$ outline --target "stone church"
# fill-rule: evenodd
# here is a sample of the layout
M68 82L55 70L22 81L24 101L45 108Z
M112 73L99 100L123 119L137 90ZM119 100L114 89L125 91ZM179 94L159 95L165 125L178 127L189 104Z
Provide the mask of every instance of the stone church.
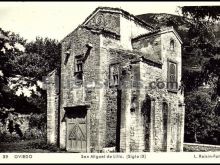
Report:
M61 67L51 72L47 77L47 137L48 143L55 144L69 152L103 152L107 148L114 148L116 152L175 152L183 150L184 121L184 110L185 112L183 91L181 87L182 66L181 47L182 42L180 37L172 27L159 29L155 29L150 25L124 10L117 8L99 7L86 18L84 22L62 40L62 50Z

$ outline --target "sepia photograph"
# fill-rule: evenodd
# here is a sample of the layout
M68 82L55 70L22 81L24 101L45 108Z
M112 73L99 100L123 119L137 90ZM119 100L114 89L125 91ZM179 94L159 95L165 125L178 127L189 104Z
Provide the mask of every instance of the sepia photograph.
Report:
M220 162L220 3L167 2L95 2L0 2L0 162L36 160L42 161L51 153L58 155L50 155L46 162L67 156L76 155L77 159L69 159L69 162L74 163L82 159L90 162L98 159L105 162L119 159L123 162L130 159L137 162L141 160L147 163L152 157L162 157L166 159L166 155L181 153L184 157L187 156L203 162L212 158L213 161ZM43 154L42 159L36 154Z

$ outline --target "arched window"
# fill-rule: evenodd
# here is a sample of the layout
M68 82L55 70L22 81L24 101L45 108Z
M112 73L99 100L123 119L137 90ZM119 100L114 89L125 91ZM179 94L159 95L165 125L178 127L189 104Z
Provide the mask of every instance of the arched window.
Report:
M176 78L175 79L176 75L176 67L174 63L170 63L170 80L171 82L175 82Z
M168 71L167 84L168 90L171 90L176 91L178 87L177 80L177 64L175 62L169 61L168 62Z
M174 51L175 44L173 39L171 39L170 42L170 50L173 51Z

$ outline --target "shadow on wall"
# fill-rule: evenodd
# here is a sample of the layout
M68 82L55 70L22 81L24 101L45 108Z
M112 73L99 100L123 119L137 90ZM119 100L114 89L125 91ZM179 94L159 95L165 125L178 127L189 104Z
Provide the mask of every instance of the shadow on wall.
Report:
M150 122L151 106L151 99L149 95L146 95L146 97L141 108L141 112L143 116L144 121L143 126L145 127L144 130L145 143L145 147L144 151L148 151L150 150L149 145L150 129L150 124L151 120Z

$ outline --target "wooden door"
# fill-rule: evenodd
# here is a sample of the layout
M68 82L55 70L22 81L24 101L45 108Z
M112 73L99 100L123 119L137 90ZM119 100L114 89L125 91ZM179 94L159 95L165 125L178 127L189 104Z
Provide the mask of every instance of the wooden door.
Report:
M67 118L67 150L73 152L86 152L87 150L87 138L86 119L86 112L84 111L79 112L75 111L73 111L71 115Z

